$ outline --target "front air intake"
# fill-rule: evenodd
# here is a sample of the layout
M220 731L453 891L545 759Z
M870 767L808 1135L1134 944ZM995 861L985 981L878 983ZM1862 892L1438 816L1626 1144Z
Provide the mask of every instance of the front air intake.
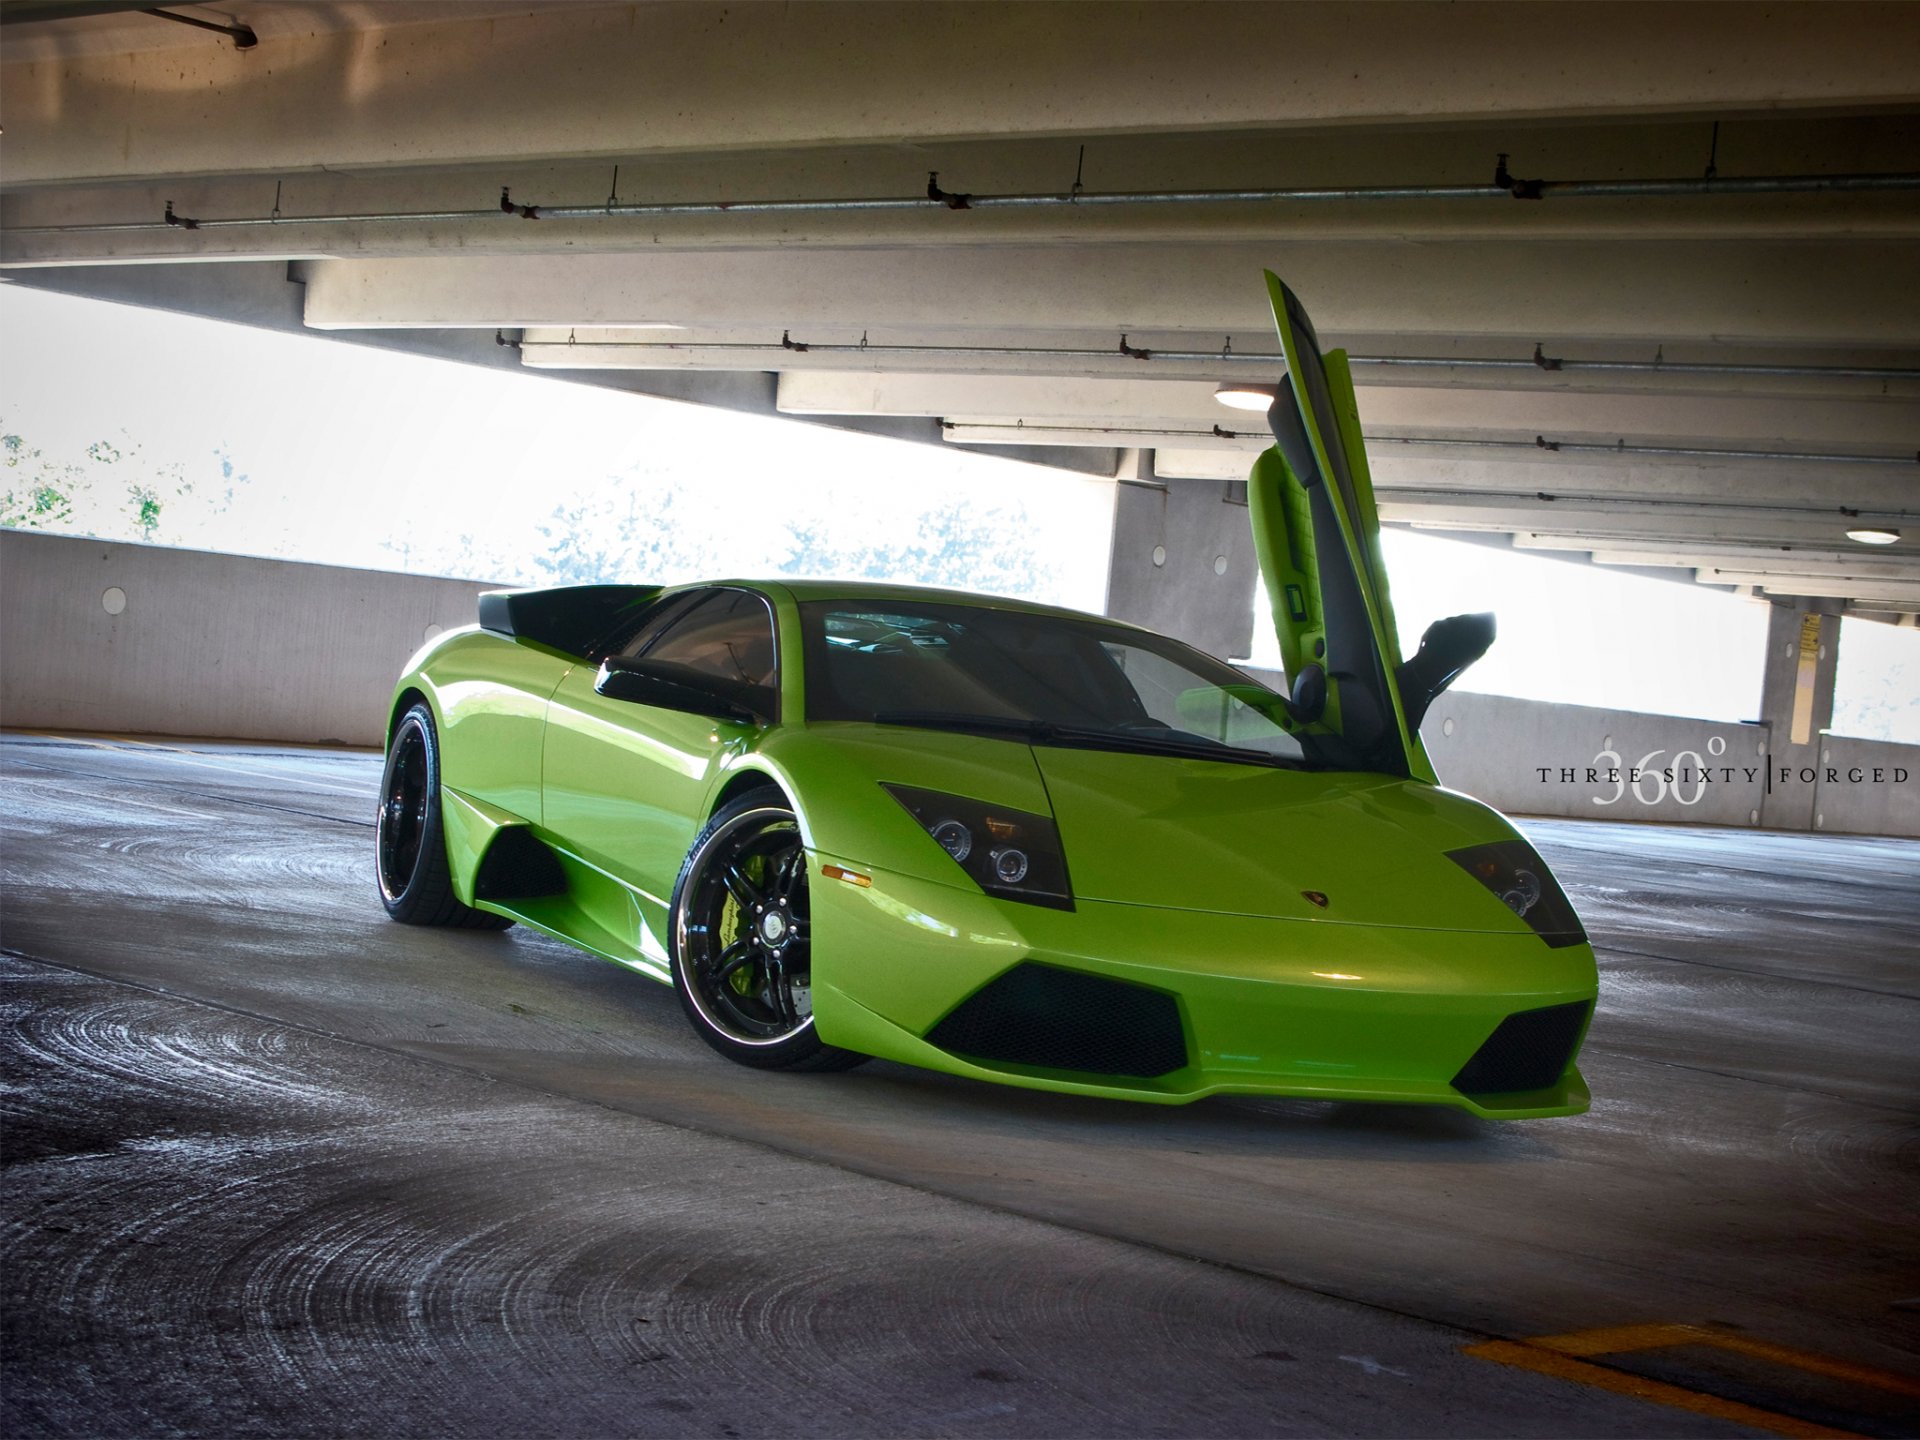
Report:
M1025 962L1008 970L960 1003L925 1036L930 1044L972 1061L1138 1078L1156 1078L1187 1066L1188 1058L1177 1002L1164 991L1034 962Z
M1590 1000L1514 1013L1505 1018L1451 1081L1454 1088L1470 1097L1542 1090L1558 1084L1579 1043L1592 1006Z

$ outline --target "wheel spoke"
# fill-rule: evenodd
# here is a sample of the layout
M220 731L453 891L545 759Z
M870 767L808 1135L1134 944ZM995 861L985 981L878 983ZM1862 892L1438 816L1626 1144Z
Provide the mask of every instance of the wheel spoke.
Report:
M717 985L725 982L739 968L754 959L755 953L752 943L743 939L725 951L719 958L712 972L712 980Z
M800 864L801 854L798 846L794 846L779 856L776 862L774 889L774 896L782 902L789 901L802 872Z
M721 878L725 887L744 910L751 911L754 907L764 904L764 893L742 870L739 862L736 860L727 864Z
M797 1023L798 1018L794 1010L786 979L784 965L776 958L770 958L765 970L766 984L762 998L783 1026L791 1026Z

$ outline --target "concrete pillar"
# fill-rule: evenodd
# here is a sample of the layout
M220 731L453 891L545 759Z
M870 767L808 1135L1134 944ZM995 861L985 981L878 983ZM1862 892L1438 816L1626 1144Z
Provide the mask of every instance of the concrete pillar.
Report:
M1223 659L1245 658L1251 645L1257 565L1250 526L1244 481L1155 479L1149 451L1128 451L1123 454L1115 512L1106 612L1111 616L1174 636Z
M1832 721L1839 641L1840 601L1799 598L1773 600L1769 619L1761 717L1769 732L1768 777L1760 815L1762 828L1805 831L1816 830L1823 734Z

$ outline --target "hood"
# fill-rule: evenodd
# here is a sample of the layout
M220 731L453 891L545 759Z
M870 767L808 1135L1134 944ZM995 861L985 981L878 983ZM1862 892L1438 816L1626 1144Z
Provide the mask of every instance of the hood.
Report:
M1033 752L1051 799L1076 899L1324 922L1510 933L1516 921L1501 902L1446 856L1446 851L1516 836L1496 813L1469 799L1425 784L1371 774L1305 772L1229 763L1038 746ZM1324 908L1304 897L1311 890L1327 897Z

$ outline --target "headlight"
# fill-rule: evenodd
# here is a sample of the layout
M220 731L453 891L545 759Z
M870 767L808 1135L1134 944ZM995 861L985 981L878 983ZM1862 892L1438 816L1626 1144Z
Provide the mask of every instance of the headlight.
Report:
M1065 860L1054 820L1048 816L991 805L973 799L883 782L883 788L913 816L947 855L986 893L1006 899L1066 910L1074 909Z
M1550 946L1557 948L1582 943L1588 939L1573 907L1542 860L1525 841L1515 839L1448 852L1448 857L1480 882L1529 925Z

